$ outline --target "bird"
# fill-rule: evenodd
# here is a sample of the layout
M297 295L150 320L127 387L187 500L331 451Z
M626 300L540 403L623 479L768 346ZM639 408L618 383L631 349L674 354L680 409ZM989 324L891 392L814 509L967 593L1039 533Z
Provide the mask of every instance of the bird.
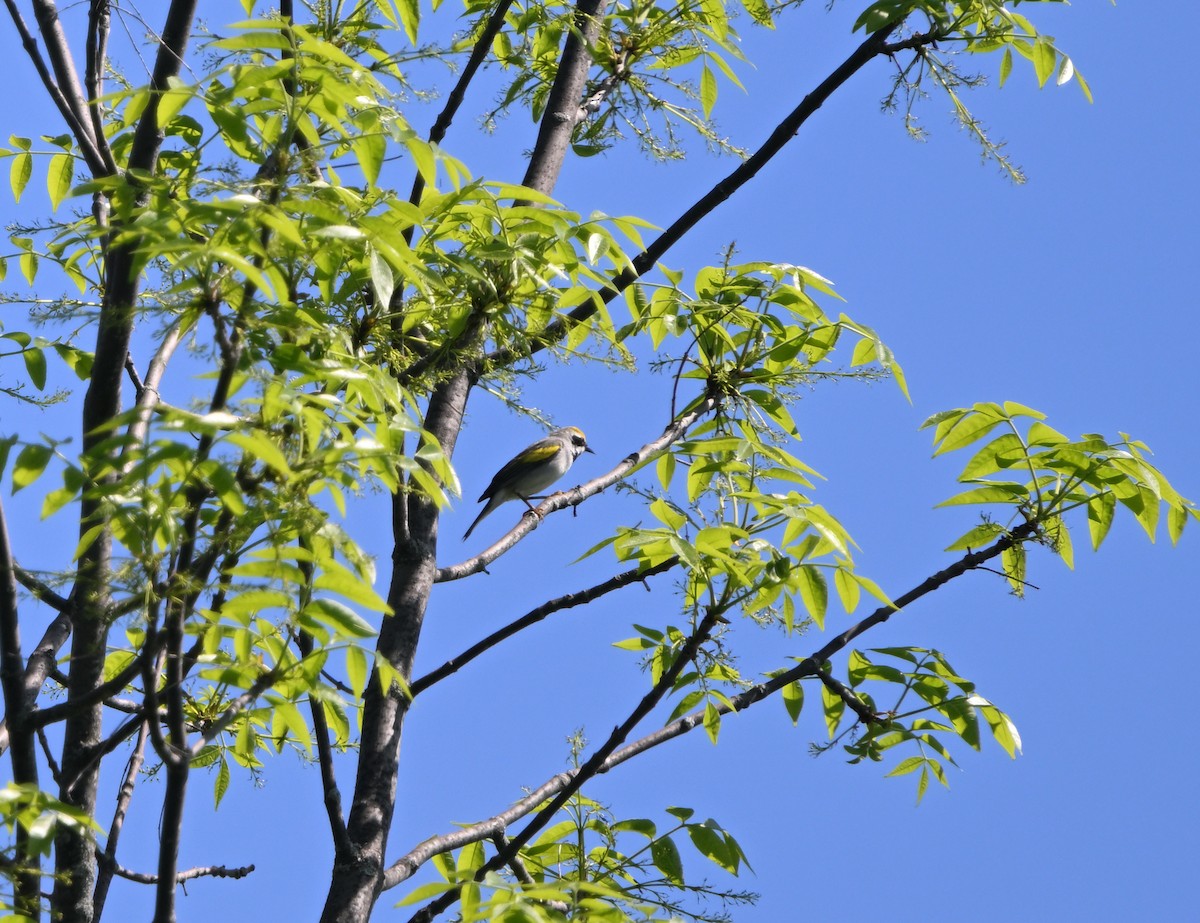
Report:
M478 500L489 501L463 535L463 542L467 539L480 521L500 505L512 499L521 499L531 511L535 509L528 499L555 482L565 474L580 455L585 452L595 454L588 444L584 433L578 427L568 426L555 429L517 454L498 471Z

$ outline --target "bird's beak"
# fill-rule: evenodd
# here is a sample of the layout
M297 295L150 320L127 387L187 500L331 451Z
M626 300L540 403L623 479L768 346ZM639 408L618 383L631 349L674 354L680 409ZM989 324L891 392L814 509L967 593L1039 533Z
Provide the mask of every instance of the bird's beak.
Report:
M584 446L584 452L592 454L596 454L593 449L588 446Z

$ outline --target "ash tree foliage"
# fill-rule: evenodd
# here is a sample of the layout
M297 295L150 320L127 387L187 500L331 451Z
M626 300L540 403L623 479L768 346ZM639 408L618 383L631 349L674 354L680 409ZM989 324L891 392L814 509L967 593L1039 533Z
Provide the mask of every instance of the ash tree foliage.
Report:
M318 764L333 859L322 921L365 921L380 901L414 920L715 919L747 894L709 885L698 861L735 875L748 861L732 832L681 807L642 819L588 797L592 778L688 732L718 736L732 713L769 701L852 757L914 780L919 794L965 751L991 738L1013 756L1021 745L1014 723L933 647L860 648L872 628L968 571L991 566L1022 592L1029 546L1046 545L1069 565L1079 540L1098 548L1116 515L1132 515L1153 539L1162 513L1172 541L1197 512L1149 462L1135 437L1061 434L1034 409L1002 400L949 410L928 420L936 453L960 452L965 464L948 504L980 507L980 524L950 544L951 558L907 587L881 587L855 568L853 539L819 500L788 404L830 377L905 377L876 332L840 311L838 295L817 270L751 259L677 269L670 248L778 153L832 94L876 58L891 62L895 79L880 91L909 118L922 96L945 96L987 156L1020 177L963 102L971 68L1031 67L1039 83L1086 85L1068 57L1023 14L1037 2L881 0L861 10L841 63L808 88L759 149L737 151L710 120L738 85L739 29L787 27L795 3L649 0L468 0L464 8L387 0L271 7L244 0L241 23L200 22L196 0L148 6L145 26L105 0L60 11L52 0L5 3L26 52L20 78L45 96L47 134L9 138L2 153L15 200L44 185L54 210L7 229L0 457L8 494L34 495L62 531L58 548L25 548L20 524L0 515L0 665L10 781L2 791L4 904L17 918L83 923L120 917L119 889L152 888L157 922L174 920L180 883L202 875L230 876L229 889L254 888L252 867L179 867L191 810L292 750ZM559 611L653 582L665 614L610 639L645 662L644 687L610 699L635 703L599 743L577 740L570 772L553 753L522 799L471 825L421 831L393 829L402 734L411 701L464 664ZM550 358L664 368L672 378L670 406L630 407L646 436L618 465L580 486L552 494L487 549L464 560L457 540L439 544L439 515L460 492L451 459L471 394L482 389L521 409L520 383ZM581 539L580 550L611 562L612 578L563 598L504 600L523 616L424 677L412 673L424 616L438 607L438 584L478 577L550 517L622 482L644 503L637 524ZM674 208L678 217L662 231L631 215L572 213L552 197L560 170L588 171L588 155L632 144L663 160L704 145L726 154L727 176ZM450 125L528 113L538 130L522 177L457 159ZM811 655L747 677L735 668L739 640L762 627L823 630L834 607L840 634L816 635ZM130 806L140 796L160 811L157 868L127 868L119 839ZM355 502L390 508L391 558L372 560L343 515ZM425 102L430 62L453 64L450 92ZM65 374L74 377L78 419L53 405ZM99 786L104 765L121 777L115 793Z

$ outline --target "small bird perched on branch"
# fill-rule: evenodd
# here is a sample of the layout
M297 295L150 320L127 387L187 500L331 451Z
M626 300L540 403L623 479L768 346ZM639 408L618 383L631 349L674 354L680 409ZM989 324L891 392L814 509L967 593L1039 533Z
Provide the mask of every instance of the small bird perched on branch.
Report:
M467 539L479 522L501 504L513 499L521 499L531 511L535 509L528 499L558 480L569 470L576 459L584 452L594 453L587 443L584 433L575 426L553 429L548 435L525 448L500 469L480 497L478 501L488 500L487 504L466 531L462 540Z

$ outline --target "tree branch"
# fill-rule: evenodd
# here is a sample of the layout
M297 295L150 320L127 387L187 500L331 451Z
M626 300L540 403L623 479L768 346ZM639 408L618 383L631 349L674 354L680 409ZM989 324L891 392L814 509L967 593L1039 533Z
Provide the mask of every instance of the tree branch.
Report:
M71 621L68 614L60 613L48 626L41 640L30 656L24 672L24 706L29 716L28 720L33 721L41 713L31 710L46 679L52 672L58 652L70 636L71 630ZM0 722L0 755L8 748L10 737L7 720ZM22 572L17 568L18 577Z
M614 729L607 740L574 772L565 784L503 848L477 870L474 880L481 881L487 873L507 865L534 836L549 823L573 795L602 768L605 762L644 718L651 712L674 685L681 672L691 664L700 647L724 617L720 609L714 606L709 608L695 629L657 681L623 722ZM451 890L431 902L412 916L409 923L426 923L459 900L459 890Z
M70 613L70 603L68 599L55 592L48 584L38 578L31 572L14 563L14 573L16 580L30 592L34 598L46 604L59 613Z
M101 154L86 114L86 109L74 70L70 54L58 23L57 11L52 2L37 0L33 6L56 71L62 62L67 70L66 91L56 82L38 48L36 42L16 5L15 0L5 0L5 4L21 38L23 46L49 95L70 129L93 176L107 175L114 172ZM49 30L41 24L45 13Z
M25 665L21 652L15 569L4 510L0 503L0 688L3 694L11 744L10 749L13 782L37 787L38 773L36 734L26 721L29 705L26 700L24 679ZM40 917L40 863L36 850L31 849L28 831L18 824L16 835L16 852L22 870L12 877L14 907L19 914Z
M83 455L90 467L112 472L101 477L101 487L120 473L114 462L115 449L104 444L110 435L108 423L121 412L124 366L134 326L134 309L141 278L136 270L141 237L133 233L105 253L105 283L90 377L83 401L81 420ZM107 528L94 538L77 562L68 702L80 700L102 683L110 617L112 534ZM161 96L180 71L196 9L196 0L172 0L167 9L146 105L133 132L127 164L127 180L136 188L135 212L145 203L147 192L138 186L138 174L155 174L163 136L157 122ZM55 838L56 877L52 903L64 923L87 923L92 920L96 846L92 838L62 824ZM60 789L61 796L94 817L99 768L89 761L102 733L101 704L97 703L68 717L65 728L62 767L64 783L71 784L71 792ZM91 495L86 490L80 504L80 535L105 522L100 490ZM173 887L168 895L160 889L156 917L164 922L173 916ZM72 107L82 121L90 118L80 97ZM52 0L37 0L39 10L53 11ZM58 24L44 19L39 12L43 33ZM95 175L103 175L103 163L96 168ZM65 47L51 50L53 54L65 52Z
M432 671L413 681L409 688L410 695L414 698L429 687L451 675L482 654L523 630L543 620L553 613L586 604L611 592L674 568L679 562L679 557L672 557L667 560L644 570L633 568L585 590L568 594L547 602L489 635Z
M329 728L322 702L310 695L309 701L321 775L324 803L336 851L348 850L352 847L347 834L340 789L336 780L332 748L329 741ZM296 642L303 656L307 657L311 655L314 645L312 635L302 631L297 634Z
M823 685L835 695L857 715L859 720L866 724L876 724L886 721L886 718L880 716L871 710L862 699L849 688L834 677L826 670L822 669L817 671L816 675Z
M143 763L148 733L147 720L139 723L138 738L127 764L125 773L120 787L112 821L107 835L105 848L100 857L99 869L93 895L93 923L99 923L112 879L117 867L115 859L117 846L136 783L137 775Z
M442 141L465 97L466 91L479 68L490 51L495 37L503 27L508 12L515 0L500 0L474 45L468 60L447 99L446 104L434 121L428 135L428 141L432 144L438 144ZM426 185L424 178L418 170L408 199L411 204L419 205ZM403 232L407 243L412 244L413 227L408 227Z
M704 399L694 408L668 425L660 436L624 458L620 463L608 472L569 491L560 491L552 494L537 507L532 514L524 513L516 526L483 552L461 563L441 568L437 571L436 582L445 582L464 578L485 570L487 565L505 553L538 527L545 516L562 509L576 506L614 484L683 437L691 426L719 405L717 398L709 397Z
M731 697L728 704L714 701L713 705L722 716L745 710L799 679L820 674L821 665L863 633L889 619L891 615L1000 554L1008 548L1036 537L1036 526L1023 524L985 550L970 553L894 600L896 608L881 606L791 669ZM577 770L556 774L509 808L481 822L425 840L390 865L384 879L385 890L403 883L433 856L490 838L564 790L577 774ZM706 708L699 708L612 752L594 774L603 774L638 755L703 725Z
M90 0L86 44L85 42L86 60L85 78L88 111L90 115L93 137L97 138L112 172L117 170L106 140L100 99L103 94L103 79L107 61L107 49L110 21L111 0Z
M409 698L394 682L384 689L375 670L363 696L362 729L352 806L347 823L351 852L335 854L333 878L321 918L322 923L354 923L369 917L378 895L390 827L394 815L400 743ZM407 681L411 673L436 568L438 509L423 493L398 491L392 496L393 568L387 599L394 614L382 623L375 650ZM470 373L462 370L435 388L425 414L425 429L449 457L453 453L472 383Z
M217 866L197 867L180 872L174 876L173 883L175 885L201 877L213 877L238 879L243 878L254 872L257 867L253 864L243 867L233 867ZM124 879L141 884L156 885L160 882L160 875L132 871L112 862L111 866L114 874ZM104 855L100 853L102 862L110 862Z
M154 409L162 400L159 388L167 366L183 335L183 323L181 319L173 323L164 336L150 362L144 379L135 379L135 399L136 415L128 430L129 445L140 447L144 442L148 432L149 422ZM131 371L131 377L136 375L136 368L131 357L127 355L127 366Z
M632 260L632 267L621 271L597 296L603 304L609 303L658 262L675 243L751 179L783 149L805 123L837 89L875 57L887 53L887 38L895 29L891 27L872 34L782 120L758 150L702 196L648 246ZM561 339L573 326L590 318L598 310L592 299L551 322L531 347L531 352L536 352ZM522 357L507 347L494 352L487 357L487 364L504 366Z

